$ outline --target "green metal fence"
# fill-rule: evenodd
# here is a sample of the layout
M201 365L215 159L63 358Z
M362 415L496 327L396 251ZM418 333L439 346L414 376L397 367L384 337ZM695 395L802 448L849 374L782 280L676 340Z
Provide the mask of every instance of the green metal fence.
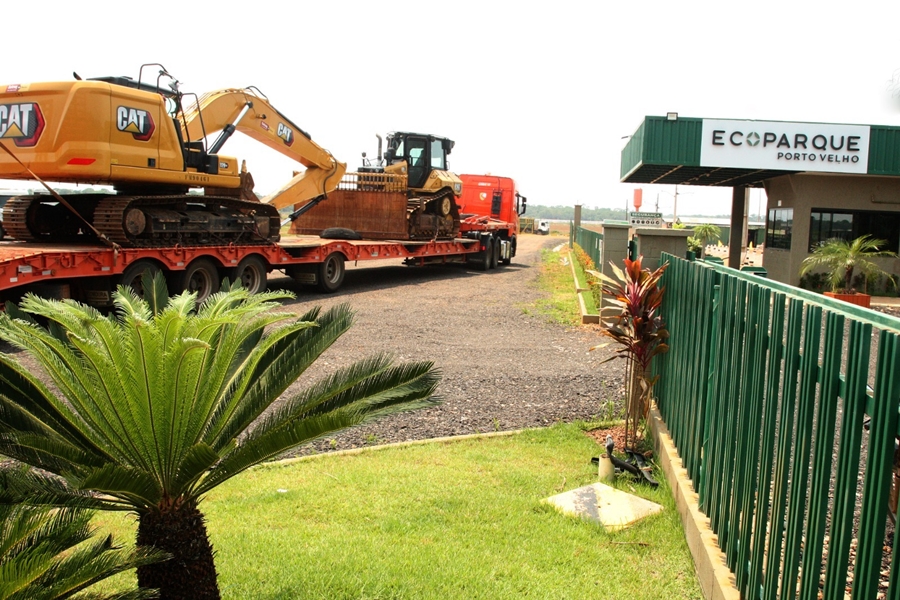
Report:
M659 407L698 495L701 510L707 515L743 598L761 599L842 600L849 588L853 599L900 598L897 570L891 560L888 590L883 587L882 563L885 555L886 533L890 525L888 508L900 402L900 320L716 264L664 255L666 293L662 310L670 331L670 352L658 358L653 370L661 376L655 390Z
M579 227L575 227L570 221L570 235L569 240L570 246L574 243L578 244L590 257L598 269L602 267L602 251L603 235L597 232Z

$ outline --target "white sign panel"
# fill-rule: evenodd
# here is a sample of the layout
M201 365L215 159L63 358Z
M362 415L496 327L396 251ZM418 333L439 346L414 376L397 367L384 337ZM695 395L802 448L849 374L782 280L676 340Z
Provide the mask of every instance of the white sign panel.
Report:
M636 212L630 212L629 214L630 224L634 227L662 227L662 213Z
M703 119L700 164L705 167L721 167L862 174L868 172L869 126L829 124Z

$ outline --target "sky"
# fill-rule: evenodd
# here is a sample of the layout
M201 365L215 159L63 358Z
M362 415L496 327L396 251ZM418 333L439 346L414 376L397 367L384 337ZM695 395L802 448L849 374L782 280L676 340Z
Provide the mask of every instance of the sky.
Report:
M0 84L71 79L73 70L83 77L126 75L137 78L142 63L162 63L188 93L254 85L284 114L353 171L361 165L361 152L376 154L376 132L411 131L438 134L456 141L448 166L456 173L490 173L514 178L530 204L624 208L636 186L619 182L621 150L646 116L674 112L689 117L900 125L900 100L890 86L900 79L900 54L897 43L900 2L860 0L845 4L800 1L714 2L601 2L409 1L254 2L178 3L156 6L94 0L86 3L56 3L37 20L22 23L21 44L3 54ZM261 195L279 188L300 165L237 133L220 152L246 160ZM728 214L731 189L678 186L677 214ZM675 187L644 185L644 209L672 213ZM765 205L764 193L753 191L750 200L750 213Z

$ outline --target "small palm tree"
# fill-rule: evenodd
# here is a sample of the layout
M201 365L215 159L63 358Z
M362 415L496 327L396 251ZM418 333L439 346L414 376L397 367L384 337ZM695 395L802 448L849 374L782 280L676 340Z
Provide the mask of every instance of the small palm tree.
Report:
M856 293L852 286L854 272L858 269L866 278L883 275L893 282L893 276L883 270L869 259L877 257L897 257L896 253L880 249L888 243L884 240L874 239L867 234L850 241L836 238L827 240L816 247L812 254L801 263L800 277L813 270L822 268L826 270L834 293Z
M138 515L137 546L158 548L173 556L171 561L138 567L138 584L143 588L159 588L162 598L219 599L213 553L198 504L207 492L248 468L303 443L389 413L432 405L440 377L429 361L394 365L388 356L376 356L340 370L308 388L280 396L353 322L350 308L343 304L323 313L315 308L300 317L270 310L291 294L271 292L251 295L237 285L212 296L197 309L193 295L186 292L170 299L161 274L151 280L144 276L144 299L121 285L114 295L115 311L110 317L73 301L53 301L27 295L19 309L11 305L0 319L0 337L29 352L42 366L60 395L8 354L0 358L0 453L65 478L76 499L89 490L109 508L130 511ZM35 314L50 323L45 329L28 317Z
M721 235L721 230L718 226L711 224L701 224L694 227L693 226L694 236L701 244L701 258L705 256L705 247L711 242L720 239Z
M80 508L56 508L23 504L32 492L30 480L36 477L18 469L0 468L0 600L54 600L68 598L115 574L166 558L164 554L146 549L126 550L115 545L111 536L95 539L96 530L88 524L94 512ZM138 590L107 595L91 594L90 598L114 600L133 600L158 597L156 590Z

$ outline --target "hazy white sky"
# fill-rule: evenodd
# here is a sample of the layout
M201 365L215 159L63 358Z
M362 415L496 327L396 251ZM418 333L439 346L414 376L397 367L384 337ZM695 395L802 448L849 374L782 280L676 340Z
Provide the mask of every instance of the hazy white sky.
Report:
M155 5L94 0L86 3L53 2L39 19L20 24L16 49L5 52L0 84L70 79L73 70L83 77L138 74L141 63L161 62L182 84L182 90L200 93L224 87L258 86L278 109L352 169L359 167L361 151L375 154L377 133L405 130L435 133L456 140L449 167L457 173L491 173L513 177L531 204L623 208L634 187L619 183L620 150L645 116L677 111L679 116L900 125L900 104L887 88L900 65L897 42L900 3L892 1L839 3L760 0L756 2L502 2L498 1L290 2L184 2ZM260 193L268 193L289 179L297 164L237 134L221 151L247 160ZM679 187L678 213L728 213L730 191ZM662 211L671 212L673 186L644 186L644 211L659 203ZM751 211L762 201L753 193Z

